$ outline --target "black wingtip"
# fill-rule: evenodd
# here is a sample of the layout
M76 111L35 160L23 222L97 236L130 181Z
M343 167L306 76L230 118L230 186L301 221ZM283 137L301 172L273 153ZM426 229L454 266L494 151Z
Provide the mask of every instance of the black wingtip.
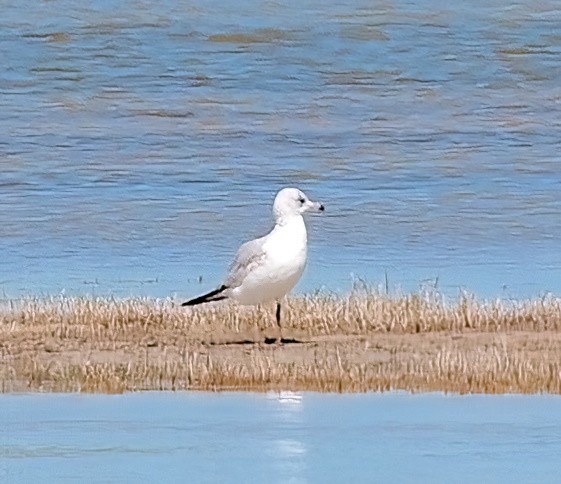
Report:
M227 286L223 285L221 287L208 293L185 302L180 305L183 307L188 306L192 306L209 302L212 302L221 300L226 299L226 296L221 295L222 292L227 289Z

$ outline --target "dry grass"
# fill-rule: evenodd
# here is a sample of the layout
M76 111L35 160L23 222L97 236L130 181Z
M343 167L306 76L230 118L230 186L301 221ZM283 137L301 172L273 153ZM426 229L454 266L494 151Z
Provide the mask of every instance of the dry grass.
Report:
M561 393L561 300L553 297L522 301L480 301L465 295L450 303L434 292L391 297L364 290L346 297L323 295L291 299L284 308L283 337L296 341L289 344L263 344L265 337L278 336L273 320L272 307L252 308L224 305L189 308L178 307L173 300L80 298L29 299L0 303L0 391L51 391L118 392L149 389L256 390L284 389L326 391L363 391L401 389L417 391Z

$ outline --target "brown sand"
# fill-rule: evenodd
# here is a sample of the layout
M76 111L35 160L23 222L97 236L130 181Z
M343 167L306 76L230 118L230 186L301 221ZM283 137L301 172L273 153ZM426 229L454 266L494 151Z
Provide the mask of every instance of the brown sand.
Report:
M518 302L497 301L481 302L465 296L448 304L435 293L392 297L363 291L347 297L317 296L290 300L284 311L283 343L279 343L272 307L252 308L224 305L212 307L180 308L172 300L55 298L46 300L33 299L6 302L0 309L0 382L2 391L73 391L114 393L139 390L299 390L353 392L393 390L504 393L561 393L561 300L552 297Z

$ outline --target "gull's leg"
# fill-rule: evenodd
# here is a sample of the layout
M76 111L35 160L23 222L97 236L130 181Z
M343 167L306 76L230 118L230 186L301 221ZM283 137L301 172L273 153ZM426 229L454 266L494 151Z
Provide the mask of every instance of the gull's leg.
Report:
M269 337L265 336L265 344L272 344L277 343L277 344L281 343L282 339L282 332L280 322L281 311L281 307L280 300L277 300L276 303L277 303L276 310L276 322L279 329L279 333L278 337L273 337L275 336Z
M281 308L280 299L275 302L277 303L276 308L276 322L279 329L279 334L278 338L276 337L265 337L265 343L268 344L272 344L276 342L278 344L282 342L282 330L280 322L281 314Z
M281 323L280 325L281 315L281 306L280 301L277 301L276 312L276 321L280 331L281 328Z

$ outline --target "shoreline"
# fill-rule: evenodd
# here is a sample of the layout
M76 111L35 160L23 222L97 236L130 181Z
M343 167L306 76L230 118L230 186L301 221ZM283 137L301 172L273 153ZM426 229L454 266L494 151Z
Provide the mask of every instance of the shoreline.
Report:
M283 344L263 342L279 337L272 307L248 308L228 304L184 309L171 300L92 298L73 298L29 299L0 306L0 392L70 392L115 393L152 390L369 392L384 391L475 393L540 393L561 394L561 300L553 297L522 301L480 301L465 297L448 303L436 294L392 296L364 292L343 296L315 296L289 299L284 311Z

